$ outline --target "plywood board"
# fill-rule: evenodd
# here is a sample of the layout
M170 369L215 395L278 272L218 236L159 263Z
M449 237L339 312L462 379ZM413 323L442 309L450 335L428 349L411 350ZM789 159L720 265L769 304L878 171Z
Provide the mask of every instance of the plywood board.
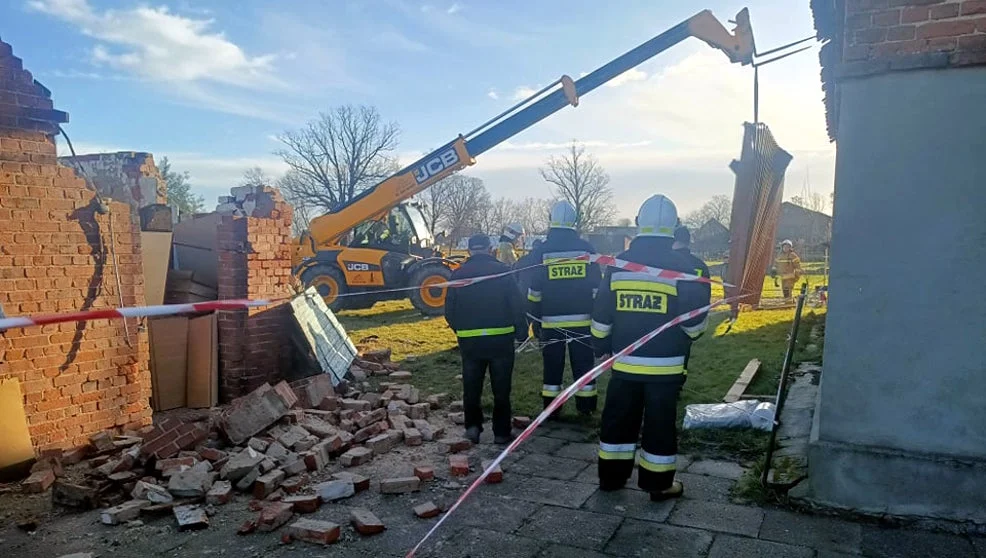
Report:
M30 461L35 458L23 404L23 398L20 387L20 382L15 378L0 379L0 438L3 442L0 446L0 471L16 473L30 465Z
M215 288L217 284L218 255L217 251L218 241L218 232L217 228L221 220L221 215L213 213L184 220L175 225L173 242L175 247L176 259L176 265L179 269L192 271L196 282Z
M188 321L188 346L187 369L186 406L190 408L207 408L215 406L218 402L218 354L217 315L213 313L208 315L192 318Z
M309 348L321 367L323 372L330 375L333 386L338 385L347 372L357 353L356 348L349 338L345 330L325 304L322 297L311 287L291 300L291 305L294 318Z
M146 305L158 305L163 304L171 250L172 234L168 232L155 232L141 231L141 255L143 266Z
M757 359L752 359L746 366L736 381L722 400L727 403L733 403L740 400L743 396L745 391L754 378L762 362Z
M152 381L152 403L156 412L186 406L186 397L189 318L184 317L170 317L148 320L149 325Z

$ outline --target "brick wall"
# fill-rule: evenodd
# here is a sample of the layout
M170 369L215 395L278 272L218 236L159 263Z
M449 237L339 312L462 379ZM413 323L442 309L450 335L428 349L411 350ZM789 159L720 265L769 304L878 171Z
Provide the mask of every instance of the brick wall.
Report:
M986 0L846 0L843 60L847 62L873 62L905 57L922 67L933 66L959 66L986 63ZM914 55L929 55L922 58ZM910 69L905 67L889 69Z
M253 194L236 196L245 200L240 203L249 207L248 216L224 215L218 229L218 294L220 299L239 298L262 299L282 297L293 294L291 268L291 231L292 209L275 189L259 186ZM225 402L245 394L266 382L275 383L288 375L293 355L289 332L290 311L287 303L274 306L246 311L223 312L219 316L220 367L220 393Z
M115 250L125 305L143 304L143 292L139 233L125 204L111 203L108 215L95 212L94 195L72 170L58 165L52 134L68 116L53 110L49 92L26 72L7 44L0 42L0 304L7 315L47 312L65 312L119 306L110 246ZM31 435L36 449L65 448L86 443L90 434L112 427L137 428L151 423L147 336L133 319L129 321L129 346L122 321L101 320L12 330L0 333L0 377L16 377L20 382ZM114 235L109 233L111 218Z
M83 155L76 157L60 157L59 162L65 166L73 168L81 168L99 191L101 195L130 205L134 216L138 215L138 209L153 204L163 204L167 202L166 184L150 153L140 152L118 152Z

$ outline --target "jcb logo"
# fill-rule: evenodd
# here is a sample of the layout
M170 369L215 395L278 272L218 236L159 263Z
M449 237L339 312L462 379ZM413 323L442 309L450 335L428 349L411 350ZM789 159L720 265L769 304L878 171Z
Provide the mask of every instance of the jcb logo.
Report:
M631 312L645 312L666 314L668 311L667 305L668 301L668 295L663 293L658 293L647 291L617 291L617 310Z
M346 263L347 270L352 271L369 271L370 269L369 264L363 263Z
M415 179L418 184L423 183L430 178L455 165L459 162L459 157L454 147L450 148L420 165L415 171Z

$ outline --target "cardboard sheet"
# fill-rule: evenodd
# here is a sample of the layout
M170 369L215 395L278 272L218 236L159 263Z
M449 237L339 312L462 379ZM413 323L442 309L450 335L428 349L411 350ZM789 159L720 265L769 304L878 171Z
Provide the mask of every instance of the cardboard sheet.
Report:
M141 231L141 254L143 265L145 292L145 300L147 305L158 305L163 304L171 250L172 234L167 232L153 232Z
M23 398L20 388L20 382L15 378L0 379L0 438L3 442L0 446L0 479L9 474L15 477L20 476L30 467L32 461L35 457L23 405Z
M218 353L217 330L217 314L213 313L208 315L191 318L188 322L188 343L186 401L186 406L190 408L207 408L215 406L218 402Z
M189 318L183 317L168 317L148 320L150 338L152 389L152 404L156 412L186 406Z

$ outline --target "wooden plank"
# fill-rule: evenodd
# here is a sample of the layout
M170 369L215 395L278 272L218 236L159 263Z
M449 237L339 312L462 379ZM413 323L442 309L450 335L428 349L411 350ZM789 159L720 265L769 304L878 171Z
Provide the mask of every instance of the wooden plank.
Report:
M747 365L723 399L724 402L731 403L738 401L740 399L758 371L761 363L758 359L752 359Z

